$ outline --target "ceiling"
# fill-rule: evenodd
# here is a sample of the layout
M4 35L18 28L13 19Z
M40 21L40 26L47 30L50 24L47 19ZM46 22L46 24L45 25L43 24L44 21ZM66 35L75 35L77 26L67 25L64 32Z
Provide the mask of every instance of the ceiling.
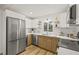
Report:
M24 16L28 16L32 18L33 18L41 16L45 16L45 15L57 13L65 10L65 8L66 10L68 5L66 4L6 4L6 6L5 4L6 8L20 13L26 15Z

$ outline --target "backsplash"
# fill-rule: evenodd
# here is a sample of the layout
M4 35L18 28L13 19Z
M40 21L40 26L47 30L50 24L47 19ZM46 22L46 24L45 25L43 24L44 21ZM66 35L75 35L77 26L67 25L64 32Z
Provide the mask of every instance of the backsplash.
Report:
M61 30L59 31L63 32L64 35L67 36L67 34L74 34L72 35L77 36L77 34L79 31L79 26L71 26L68 28L61 28Z

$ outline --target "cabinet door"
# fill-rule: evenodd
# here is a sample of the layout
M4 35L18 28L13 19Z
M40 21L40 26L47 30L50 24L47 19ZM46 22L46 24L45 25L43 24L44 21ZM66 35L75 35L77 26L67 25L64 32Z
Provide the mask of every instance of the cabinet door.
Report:
M51 51L51 39L48 37L44 36L40 36L39 41L39 46L50 51Z
M43 36L39 36L39 41L38 45L43 48L46 49L46 43L47 45L46 38Z
M26 26L27 30L28 28L32 28L32 23L31 19L26 19Z
M38 45L43 48L53 52L57 52L58 43L58 39L56 38L49 37L43 36L39 36L39 44Z
M52 42L50 41L53 41L49 38L45 41L47 41L46 44L46 49L50 51L51 51Z
M56 52L57 52L58 44L58 39L56 38L52 38L52 42L51 40L52 44L51 43L52 47L51 45L51 51Z
M27 43L28 46L32 44L32 35L30 35L32 34L28 35L28 43L27 41L28 45Z
M32 28L38 28L38 19L35 19L30 21L32 21Z
M47 46L46 45L47 43L48 45L46 37L43 37L42 40L42 48L46 49Z
M42 41L43 37L41 36L39 36L39 41L38 45L41 47L43 47L43 39Z

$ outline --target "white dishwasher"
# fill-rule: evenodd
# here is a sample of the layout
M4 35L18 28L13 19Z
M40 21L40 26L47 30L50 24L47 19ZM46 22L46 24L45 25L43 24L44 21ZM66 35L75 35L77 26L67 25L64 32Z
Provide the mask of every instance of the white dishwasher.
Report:
M79 52L77 51L72 50L60 47L59 48L57 51L58 51L58 55L79 55Z

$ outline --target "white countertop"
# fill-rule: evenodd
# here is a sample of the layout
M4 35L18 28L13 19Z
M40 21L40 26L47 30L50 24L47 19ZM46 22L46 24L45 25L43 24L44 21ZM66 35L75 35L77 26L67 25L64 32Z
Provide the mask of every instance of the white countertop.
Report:
M55 37L61 39L63 39L75 41L79 41L79 39L74 39L69 37L63 36L53 35L49 35L37 33L27 33L30 34L39 35L51 37Z

